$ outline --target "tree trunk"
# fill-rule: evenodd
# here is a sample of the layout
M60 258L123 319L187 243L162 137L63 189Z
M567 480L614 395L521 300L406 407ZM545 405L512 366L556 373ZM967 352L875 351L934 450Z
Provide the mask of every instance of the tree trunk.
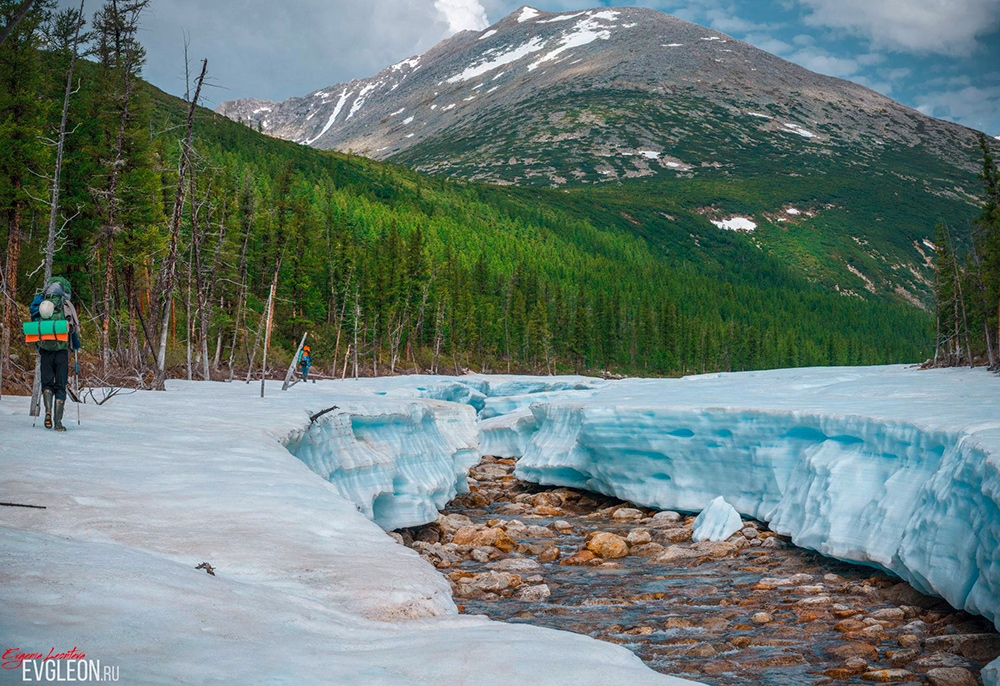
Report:
M190 101L186 124L185 137L180 160L178 185L175 194L171 220L170 243L169 253L159 278L160 286L158 290L162 295L159 345L157 353L157 364L155 382L155 389L165 390L165 357L169 319L175 286L176 263L181 216L184 202L185 181L191 161L190 154L194 117L202 86L207 70L207 58L203 63L197 82L194 98Z
M10 361L10 338L12 330L20 330L16 307L17 297L18 269L22 241L21 230L21 209L19 201L14 207L10 215L8 239L6 270L4 277L3 309L3 319L2 336L0 336L0 383L2 383L3 369ZM15 190L20 191L21 185L19 181L15 184Z

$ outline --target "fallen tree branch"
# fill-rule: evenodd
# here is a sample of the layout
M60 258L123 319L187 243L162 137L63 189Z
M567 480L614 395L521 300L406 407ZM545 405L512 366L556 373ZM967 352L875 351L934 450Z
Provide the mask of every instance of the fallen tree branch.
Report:
M339 409L338 406L332 406L332 407L322 410L310 416L310 426L319 418L326 414L335 410Z

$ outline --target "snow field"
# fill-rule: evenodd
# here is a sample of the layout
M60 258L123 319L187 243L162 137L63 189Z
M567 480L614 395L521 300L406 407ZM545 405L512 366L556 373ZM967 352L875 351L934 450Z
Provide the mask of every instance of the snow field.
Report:
M116 397L103 406L84 405L82 423L59 435L31 425L25 397L0 400L0 490L3 500L47 505L46 511L4 507L0 513L0 644L31 650L76 646L90 658L120 667L122 682L151 684L256 683L320 684L485 683L630 682L656 684L686 683L652 672L627 650L577 635L457 615L446 580L412 551L397 544L339 493L338 486L318 477L281 445L309 425L308 415L337 403L343 411L321 417L327 437L336 435L355 464L383 464L401 480L427 481L427 473L446 475L452 487L475 451L475 411L465 406L418 399L412 379L398 387L343 383L299 384L284 394L272 383L261 401L258 384L170 382L166 393L145 392ZM427 432L423 462L411 465L404 454L382 463L393 442L413 441L421 429ZM396 510L405 511L408 498L431 497L402 492ZM216 568L214 577L194 567L205 560ZM14 674L4 669L0 682Z

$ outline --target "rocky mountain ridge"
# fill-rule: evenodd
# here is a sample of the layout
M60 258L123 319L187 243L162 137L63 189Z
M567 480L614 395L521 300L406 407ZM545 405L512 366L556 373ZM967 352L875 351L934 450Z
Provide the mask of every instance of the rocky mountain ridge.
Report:
M224 102L217 111L275 136L323 149L334 149L403 163L420 170L500 183L551 185L719 170L736 171L760 157L812 160L839 156L849 164L871 162L888 149L924 147L938 158L971 172L974 168L974 132L958 125L928 117L858 84L817 74L716 31L646 8L606 8L548 14L524 6L482 32L461 32L423 54L391 66L369 78L350 81L277 103L253 99Z

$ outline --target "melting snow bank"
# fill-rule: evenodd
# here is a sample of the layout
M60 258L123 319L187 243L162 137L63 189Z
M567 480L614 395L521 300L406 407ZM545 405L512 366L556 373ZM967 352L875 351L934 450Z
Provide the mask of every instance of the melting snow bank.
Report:
M652 507L699 511L720 495L742 513L763 520L798 544L840 559L879 566L898 574L919 590L941 596L957 608L984 615L1000 626L1000 379L983 370L920 370L900 367L811 369L712 375L671 380L631 380L609 384L586 399L555 400L530 407L536 428L514 473L520 478L543 484L586 488Z
M82 426L71 425L66 435L31 427L26 397L0 400L0 500L48 506L46 510L0 508L0 644L45 654L75 646L89 658L119 667L121 682L153 684L208 683L556 683L687 683L652 672L626 649L578 635L457 615L446 580L412 551L397 544L340 494L340 486L320 479L281 445L308 423L308 414L337 403L344 414L326 418L323 429L359 464L402 465L391 480L431 482L424 473L433 467L444 486L426 485L427 494L455 485L454 473L474 447L474 430L455 426L475 419L468 409L417 399L419 382L300 385L283 394L272 383L262 401L256 385L170 382L168 392L118 396L102 407L83 406ZM425 430L439 442L425 462L381 461L398 444ZM194 568L201 561L214 565L216 577Z
M336 412L324 416L304 430L296 431L286 440L286 447L315 472L333 484L344 498L358 506L362 513L386 530L419 525L435 520L440 510L459 493L468 493L467 475L470 468L479 462L474 410L471 406L435 401L383 401L355 408L348 412Z

